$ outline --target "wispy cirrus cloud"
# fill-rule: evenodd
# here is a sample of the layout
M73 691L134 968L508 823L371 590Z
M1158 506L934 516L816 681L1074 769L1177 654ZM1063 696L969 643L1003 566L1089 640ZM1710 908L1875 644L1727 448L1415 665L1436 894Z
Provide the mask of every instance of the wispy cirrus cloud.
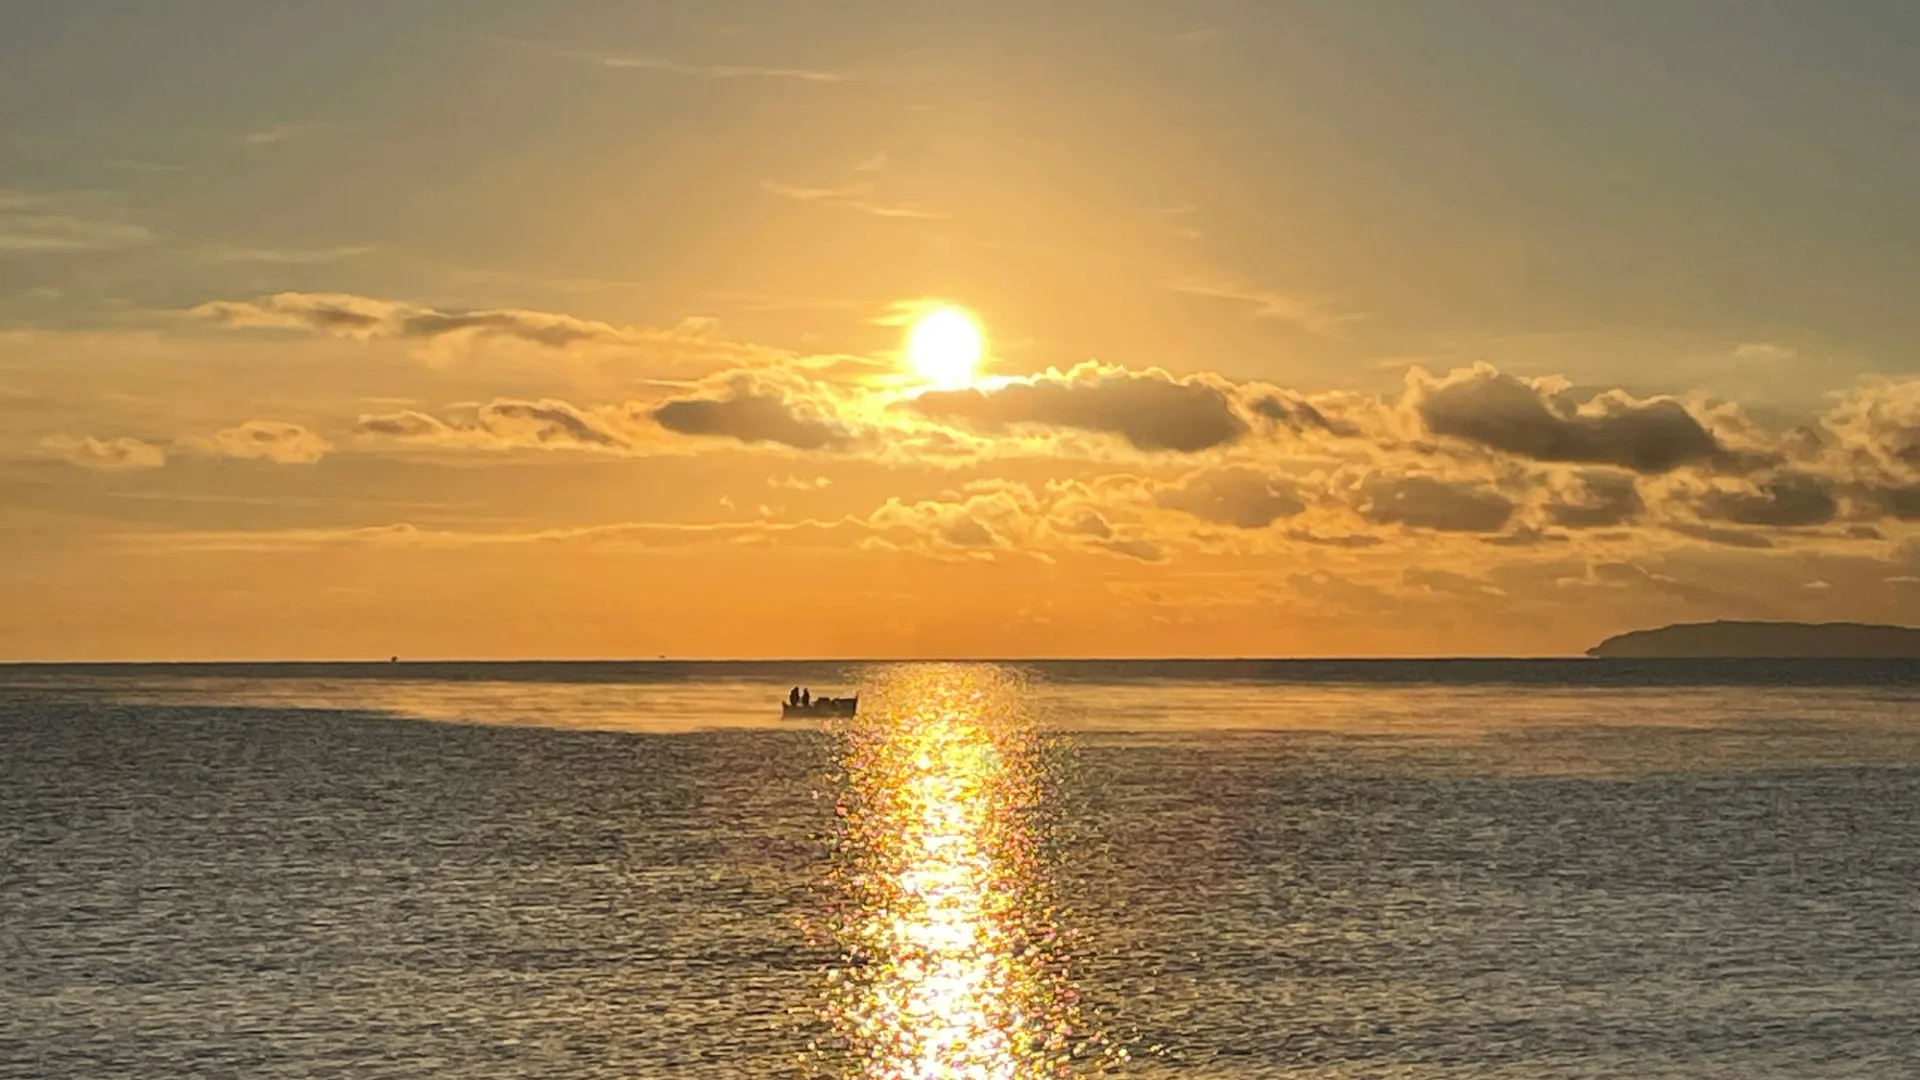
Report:
M403 301L347 294L286 292L244 301L220 300L203 303L182 313L185 317L235 329L290 330L363 341L415 341L429 347L428 358L441 356L440 349L488 341L507 341L549 350L601 347L639 350L678 367L711 366L748 366L782 354L713 336L710 321L694 319L672 327L626 326L554 312L524 309L444 309Z
M157 238L147 227L125 220L123 214L99 196L89 193L0 191L0 254L69 254L105 251L136 247L152 243Z
M277 124L270 127L250 132L240 138L244 145L252 147L264 147L280 144L292 139L298 130L290 124Z
M854 78L850 73L818 68L730 63L695 63L655 54L573 49L533 40L502 37L498 41L561 58L582 62L605 69L650 71L695 78L715 80L758 79L788 80L809 83L841 83Z
M213 264L260 263L287 265L319 265L361 257L376 252L376 248L369 245L353 245L306 249L298 248L271 248L208 244L196 250L200 258Z
M1234 302L1251 306L1250 317L1257 319L1273 319L1292 323L1316 335L1333 338L1341 337L1345 327L1360 320L1358 315L1338 311L1324 298L1303 294L1286 292L1260 284L1225 278L1186 278L1167 283L1167 288L1183 294Z
M676 548L711 544L744 545L767 543L845 543L847 535L869 536L876 528L861 518L831 520L708 522L684 523L631 521L558 528L486 531L452 529L404 522L332 528L142 532L116 538L128 548L174 552L274 552L345 546L356 546L448 549L532 545L579 545L631 549Z
M944 213L902 203L881 201L874 198L876 185L866 182L839 187L810 187L786 184L771 180L762 180L763 190L791 199L853 210L883 218L941 220L949 217Z
M106 163L106 167L117 171L146 174L171 174L189 171L190 167L184 164L161 162L155 162L137 159L117 159Z

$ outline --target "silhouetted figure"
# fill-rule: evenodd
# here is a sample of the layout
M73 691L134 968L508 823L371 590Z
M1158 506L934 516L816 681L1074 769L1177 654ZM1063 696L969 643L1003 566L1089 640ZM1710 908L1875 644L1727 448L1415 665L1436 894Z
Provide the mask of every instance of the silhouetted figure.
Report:
M800 705L801 691L800 687L796 686L791 689L788 701L790 705L796 706Z
M801 693L801 705L804 707L811 707L811 698L810 689L803 689Z

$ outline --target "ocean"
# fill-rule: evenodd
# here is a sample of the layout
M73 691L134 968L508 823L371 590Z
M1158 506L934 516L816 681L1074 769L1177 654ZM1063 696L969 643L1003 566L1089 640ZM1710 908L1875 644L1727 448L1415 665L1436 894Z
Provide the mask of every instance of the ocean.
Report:
M1636 662L1558 661L805 664L696 663L0 666L0 1078L1281 1077L1320 1078L1905 1078L1920 1076L1920 664ZM777 703L794 686L862 697L852 720L782 721Z

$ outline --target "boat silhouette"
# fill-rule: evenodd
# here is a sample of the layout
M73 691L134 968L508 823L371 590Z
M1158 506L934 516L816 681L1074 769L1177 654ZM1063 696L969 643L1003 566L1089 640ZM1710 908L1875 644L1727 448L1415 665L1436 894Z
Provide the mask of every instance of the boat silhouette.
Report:
M854 716L857 710L858 694L845 698L815 698L806 704L799 704L789 701L782 701L782 719L847 718Z

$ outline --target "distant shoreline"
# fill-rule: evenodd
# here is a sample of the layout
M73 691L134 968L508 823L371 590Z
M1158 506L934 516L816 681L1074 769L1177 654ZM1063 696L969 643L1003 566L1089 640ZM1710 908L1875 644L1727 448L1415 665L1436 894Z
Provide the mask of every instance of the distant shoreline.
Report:
M1600 659L1866 660L1873 659L1920 660L1920 629L1883 624L1837 623L1751 622L1718 621L1706 623L1676 624L1653 629L1635 631L1610 637L1587 651L1589 656Z

